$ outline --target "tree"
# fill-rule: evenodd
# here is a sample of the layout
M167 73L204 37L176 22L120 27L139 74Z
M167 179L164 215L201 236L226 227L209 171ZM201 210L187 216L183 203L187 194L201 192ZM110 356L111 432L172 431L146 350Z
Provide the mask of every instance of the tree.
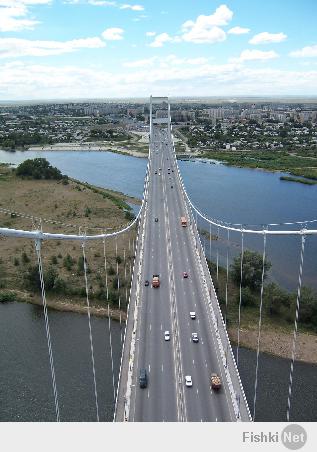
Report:
M24 276L25 281L31 289L40 290L41 288L40 278L37 264L34 266L30 266L27 270ZM58 273L54 268L50 266L44 274L44 278L45 290L49 291L54 289L55 283L58 279Z
M290 312L291 307L293 304L295 299L294 295L284 290L274 283L269 283L265 288L264 294L265 304L267 305L268 311L271 316L281 316L286 318L287 316L286 314Z
M261 288L263 259L261 254L253 251L246 250L243 255L242 280L242 287L248 287L249 289L258 291ZM238 257L234 258L233 262L231 266L232 274L234 281L238 284L240 284L241 275L241 271L240 267L241 263L241 252ZM271 263L265 259L264 270L264 281L267 277L267 274L271 267Z
M300 322L311 325L317 328L317 294L312 289L307 287L303 287L301 291L299 317Z
M17 176L27 177L35 179L50 179L57 180L66 179L68 176L63 176L61 172L56 168L51 166L49 162L44 158L38 158L34 159L28 159L23 162L17 167L16 172Z

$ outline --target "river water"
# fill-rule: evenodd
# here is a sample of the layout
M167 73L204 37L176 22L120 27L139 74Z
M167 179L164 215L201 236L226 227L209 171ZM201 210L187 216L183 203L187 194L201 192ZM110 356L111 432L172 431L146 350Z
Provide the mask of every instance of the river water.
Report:
M317 187L282 182L278 179L280 174L228 167L216 164L180 161L180 168L189 194L196 205L211 217L239 223L264 224L317 218ZM0 305L0 421L54 421L54 408L46 341L42 311L39 307L15 303ZM49 311L62 421L92 421L96 418L89 344L87 317L79 314ZM132 196L141 197L146 164L146 160L111 153L91 152L10 152L0 151L0 162L19 163L27 158L45 157L67 175L99 186L121 191ZM290 361L261 354L256 419L266 421L285 421ZM113 394L108 325L107 320L94 317L93 325L100 418L108 421L112 420ZM317 366L297 362L295 366L291 419L299 421L317 421ZM268 258L273 262L274 278L288 288L296 288L299 256L298 239L268 239ZM253 407L253 397L255 353L248 350L240 350L240 372L250 406ZM304 266L304 283L316 287L317 261L314 257L317 247L316 238L308 238ZM117 377L120 359L120 324L112 322L115 379ZM221 264L225 260L226 242L221 235L220 240L212 244L212 250L206 249L214 258L218 246ZM232 247L231 258L239 252L240 236L231 236ZM261 250L261 241L247 238L246 246ZM202 222L199 227L207 228Z

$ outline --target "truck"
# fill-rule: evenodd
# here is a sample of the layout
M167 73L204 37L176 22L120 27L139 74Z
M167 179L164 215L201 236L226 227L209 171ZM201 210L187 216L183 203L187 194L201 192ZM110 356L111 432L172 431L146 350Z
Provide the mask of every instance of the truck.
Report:
M153 274L152 282L152 286L153 288L157 288L160 287L160 279L158 274L154 275Z
M211 373L210 380L211 387L212 389L219 390L221 387L221 380L219 376L215 373Z
M188 226L187 225L187 221L186 217L183 217L182 215L181 220L181 225L184 227Z

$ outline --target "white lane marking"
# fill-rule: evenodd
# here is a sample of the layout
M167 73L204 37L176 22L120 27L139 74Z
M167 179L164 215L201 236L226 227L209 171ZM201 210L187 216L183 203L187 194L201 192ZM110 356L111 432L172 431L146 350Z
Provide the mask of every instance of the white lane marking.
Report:
M205 367L207 368L207 363L206 361Z
M216 417L216 422L218 422L218 419Z
M150 363L149 365L149 374L150 372Z
M162 332L162 323L161 325L161 328L160 328Z
M162 373L163 371L163 363L161 367Z
M148 389L147 397L149 398L149 391Z
M195 363L194 362L194 358L192 362L193 362L193 366Z
M151 323L150 325L150 332L151 330Z

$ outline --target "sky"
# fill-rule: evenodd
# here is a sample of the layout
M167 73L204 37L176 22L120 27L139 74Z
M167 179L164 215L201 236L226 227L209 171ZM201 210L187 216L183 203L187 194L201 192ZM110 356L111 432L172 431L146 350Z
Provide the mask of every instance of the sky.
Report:
M287 96L317 96L317 0L233 0L224 2L209 0L136 0L136 2L111 0L0 0L0 100L19 100L147 97L151 94L161 96Z

